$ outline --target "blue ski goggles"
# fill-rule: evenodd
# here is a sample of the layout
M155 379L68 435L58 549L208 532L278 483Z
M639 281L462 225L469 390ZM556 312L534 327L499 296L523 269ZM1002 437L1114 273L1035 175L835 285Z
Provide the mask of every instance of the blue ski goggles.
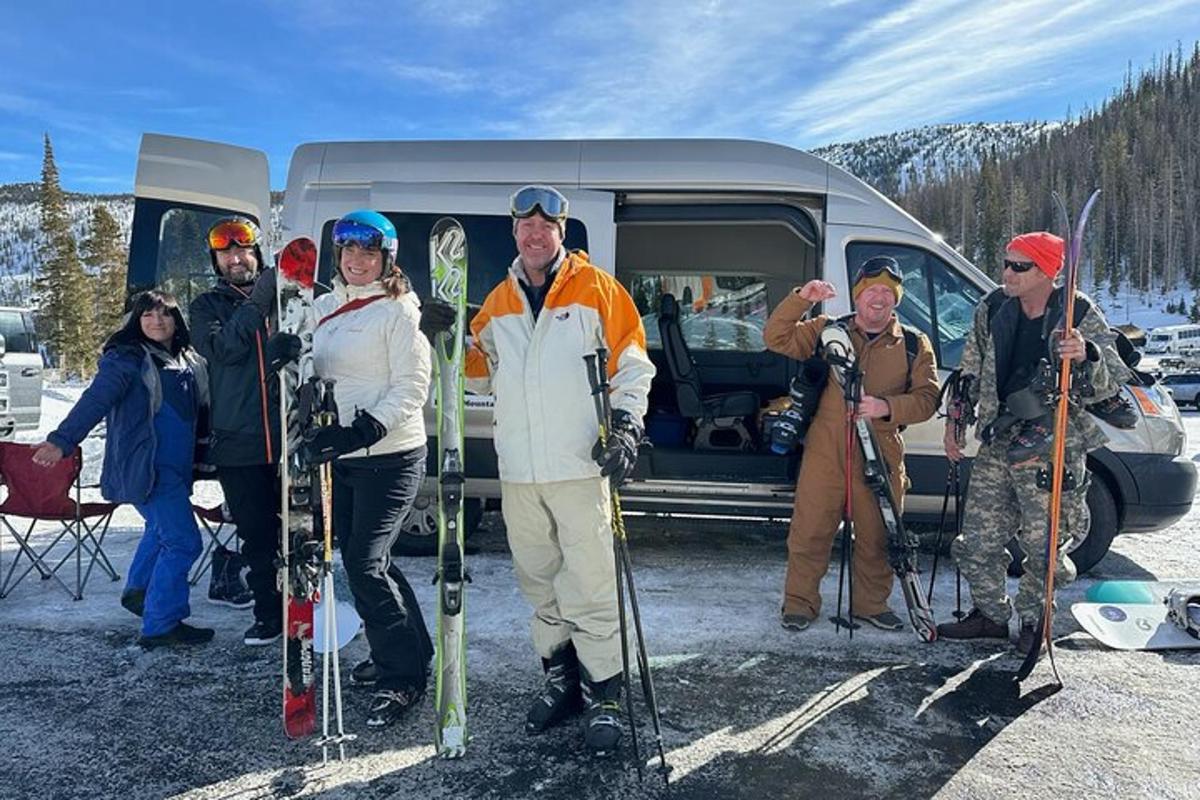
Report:
M530 185L522 188L512 195L510 203L510 210L513 217L519 219L526 218L538 213L551 220L558 221L566 220L568 213L568 201L563 195L552 187L540 185Z
M351 220L340 220L334 225L332 236L334 245L339 248L356 245L363 249L376 250L385 250L384 234L376 228Z

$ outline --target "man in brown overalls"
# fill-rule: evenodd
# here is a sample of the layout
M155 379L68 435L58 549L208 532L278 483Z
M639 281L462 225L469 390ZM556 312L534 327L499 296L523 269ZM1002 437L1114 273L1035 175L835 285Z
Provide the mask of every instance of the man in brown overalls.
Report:
M804 320L813 305L836 296L833 285L816 279L794 290L773 312L763 331L768 349L801 360L816 354L822 331L831 324L845 324L854 348L863 389L856 413L868 419L891 474L891 484L901 505L906 484L901 427L929 419L938 408L939 390L934 352L925 335L914 332L917 346L910 365L904 330L893 313L903 294L901 269L895 260L885 255L868 259L857 271L851 287L855 313L842 321L823 315ZM788 557L781 622L786 629L803 630L816 619L821 609L820 582L828 569L832 544L843 515L845 497L846 405L841 386L832 378L823 391L805 442L788 539ZM865 482L861 450L854 440L850 468L853 520L856 539L852 561L853 581L852 609L855 617L884 630L901 630L904 622L887 606L895 575L887 559L886 536L877 498Z

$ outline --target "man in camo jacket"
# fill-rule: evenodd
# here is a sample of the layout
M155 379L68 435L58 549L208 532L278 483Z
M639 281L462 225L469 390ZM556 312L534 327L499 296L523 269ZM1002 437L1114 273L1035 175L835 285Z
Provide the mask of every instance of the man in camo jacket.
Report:
M1024 654L1034 645L1034 632L1043 610L1048 529L1049 490L1038 485L1038 472L1048 470L1053 434L1053 399L1060 359L1071 359L1073 372L1066 441L1066 467L1075 487L1063 494L1056 583L1073 581L1076 569L1066 554L1073 540L1086 537L1089 519L1085 501L1089 479L1085 464L1086 454L1108 440L1083 406L1116 395L1128 374L1114 346L1115 337L1099 309L1084 294L1076 293L1073 337L1062 339L1064 292L1054 281L1063 264L1063 240L1047 232L1033 232L1016 237L1007 245L1002 287L989 294L976 310L972 332L967 338L960 366L964 391L954 399L944 438L947 456L956 462L963 457L962 426L954 424L953 418L977 408L977 437L982 443L973 464L961 535L953 541L952 552L969 584L974 607L963 620L938 626L939 637L948 639L1009 638L1008 621L1015 603L1020 625L1017 649ZM1005 545L1015 534L1025 554L1024 570L1014 602L1008 597L1006 581L1009 558Z

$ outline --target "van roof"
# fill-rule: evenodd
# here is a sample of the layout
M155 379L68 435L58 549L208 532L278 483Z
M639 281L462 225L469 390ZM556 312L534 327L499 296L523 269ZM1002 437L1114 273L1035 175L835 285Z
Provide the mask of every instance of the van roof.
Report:
M364 189L381 184L503 184L545 183L567 188L619 191L729 191L826 195L826 222L871 225L929 236L935 235L881 194L851 174L814 155L782 145L758 141L726 139L599 139L589 140L380 141L308 143L295 149L288 174L287 198L311 198L313 190Z

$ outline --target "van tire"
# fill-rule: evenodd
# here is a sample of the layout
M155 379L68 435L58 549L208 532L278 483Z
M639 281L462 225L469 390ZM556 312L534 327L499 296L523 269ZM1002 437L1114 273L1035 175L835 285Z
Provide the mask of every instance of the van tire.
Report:
M1108 551L1119 527L1119 510L1111 489L1102 475L1093 472L1087 495L1087 502L1090 515L1089 533L1082 544L1070 551L1071 558L1076 567L1078 577L1082 576L1098 563ZM1021 549L1015 537L1007 544L1011 559L1008 571L1009 576L1018 577L1023 574Z
M437 505L435 496L420 495L402 525L400 533L391 549L392 556L435 556L437 552ZM478 527L482 518L482 504L478 498L467 498L464 502L464 539L468 539Z

